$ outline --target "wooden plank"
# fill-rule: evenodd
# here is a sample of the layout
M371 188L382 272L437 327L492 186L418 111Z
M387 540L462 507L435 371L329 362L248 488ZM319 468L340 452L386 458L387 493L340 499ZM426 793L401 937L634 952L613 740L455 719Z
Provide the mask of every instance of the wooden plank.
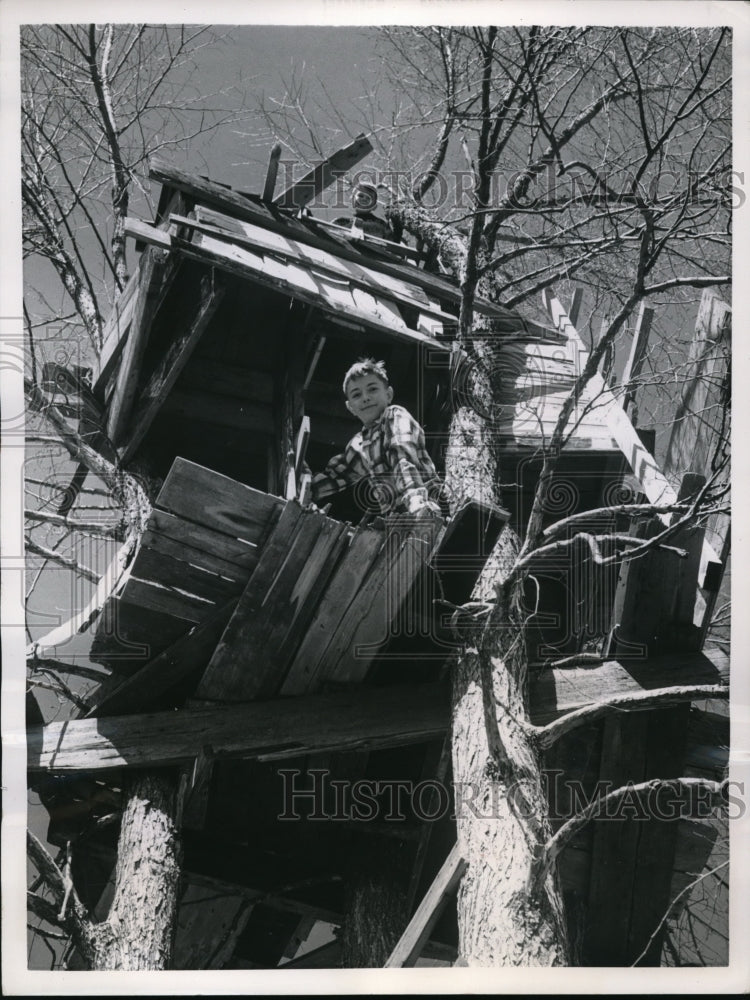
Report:
M116 446L126 427L135 397L140 369L157 304L161 296L161 281L165 267L164 255L153 247L148 247L141 256L139 263L139 291L129 334L123 350L123 355L113 393L109 403L107 430L108 436Z
M131 429L119 450L121 460L125 462L132 456L146 434L158 412L187 362L226 293L226 285L212 273L202 281L201 301L191 323L177 334L146 382L139 391L137 418L132 422Z
M417 263L421 262L425 255L403 243L398 243L360 231L358 238L366 244L372 244L375 248L380 249L400 257L405 257ZM352 226L343 226L318 217L314 219L314 228L322 228L343 239L352 238ZM309 226L310 220L306 220Z
M457 844L452 850L385 964L384 968L414 967L422 949L447 902L451 894L455 892L467 866Z
M530 717L533 724L541 725L579 708L613 696L679 685L721 684L729 681L729 656L718 648L707 647L702 652L662 654L645 660L611 659L598 666L561 668L543 671L530 685Z
M231 564L241 570L246 570L248 575L257 563L259 552L258 544L249 542L185 519L177 515L154 508L150 515L144 539L148 536L150 545L158 549L159 545L172 543L197 549L207 557ZM212 568L207 562L206 568Z
M369 138L361 133L353 141L342 147L316 166L299 180L293 183L274 199L275 203L281 207L291 209L298 209L305 206L340 177L367 156L373 148Z
M663 937L661 933L655 933L671 902L671 888L679 823L678 819L666 820L661 817L650 817L646 824L636 824L639 835L632 889L633 905L630 917L627 940L627 954L631 962L646 951L638 966L659 966ZM682 705L647 713L646 746L645 750L646 764L644 778L675 778L684 773L684 762L690 704ZM650 945L651 934L656 934Z
M356 530L351 539L349 545L332 578L306 631L281 688L282 695L293 695L315 690L323 679L328 649L341 621L369 573L384 543L383 531L374 527L364 527Z
M156 506L181 517L251 543L259 544L285 505L282 499L252 488L187 460L177 456L157 498Z
M272 201L277 178L279 160L281 155L282 149L281 143L277 142L273 145L270 153L262 197L264 201Z
M296 523L294 533L278 561L276 574L270 587L265 591L256 578L251 578L223 635L201 683L199 697L246 700L267 697L278 691L291 658L303 635L346 540L346 526L312 511L303 511Z
M29 728L27 739L28 765L32 773L43 771L67 772L125 767L168 767L194 758L203 746L211 745L217 757L239 756L262 760L282 760L311 753L392 747L442 738L449 724L449 693L443 685L427 683L415 685L401 685L199 709L70 721Z
M574 326L577 326L578 318L583 297L583 289L581 286L577 286L574 290L568 314L571 322Z
M405 515L401 518L390 518L386 523L386 537L380 557L338 627L333 641L327 649L325 675L327 679L350 683L359 682L365 677L380 647L404 624L399 620L410 592L441 538L444 528L442 518L419 522Z
M184 562L238 583L244 585L257 562L258 550L256 546L242 546L244 558L242 566L225 559L206 546L200 548L181 539L176 539L160 532L153 527L154 519L150 518L148 527L141 539L141 546L150 550ZM175 521L180 522L185 530L184 537L193 541L200 540L190 533L189 528L196 526L160 511L161 518L173 517ZM229 537L218 533L210 533L222 540ZM208 529L201 529L204 533L209 534Z
M176 588L165 587L147 580L131 578L119 599L123 604L128 603L139 608L157 612L175 619L185 620L192 624L196 624L204 620L215 608L215 603L211 600L181 591Z
M193 628L100 700L96 700L86 717L101 717L126 714L147 707L153 700L172 688L207 663L236 604L236 599L232 599L216 610L202 623Z
M442 592L446 600L456 605L462 604L470 599L474 586L502 531L510 516L509 512L498 506L472 500L463 504L451 518L430 561L440 578Z
M135 580L140 580L181 594L190 595L211 603L221 603L240 593L247 579L244 574L230 578L226 577L180 558L176 558L146 546L141 545L135 557L131 570L131 576L123 591L122 597L127 601L129 585Z
M132 319L140 280L140 268L136 268L121 294L115 301L103 331L102 349L99 357L94 363L92 375L92 384L95 392L100 393L113 371L115 365L120 357Z
M233 692L252 686L253 682L249 674L255 669L262 670L262 664L250 664L241 659L234 659L241 650L235 647L238 632L244 631L244 623L262 606L266 597L290 552L291 546L297 535L298 524L303 514L302 508L295 501L289 501L285 505L261 553L259 561L242 594L235 613L227 628L227 635L223 636L196 691L195 698L217 700L240 696ZM233 660L231 670L226 668L227 660ZM317 526L318 522L312 521L311 525Z
M303 466L310 437L310 420L309 416L304 416L300 425L296 440L295 455L295 474L299 477L303 470Z
M434 807L438 804L435 783L444 783L451 763L452 746L450 735L442 741L438 741L426 747L424 760L420 774L420 782L431 782L432 786L428 792L427 800L421 799L421 806L424 815L430 815ZM423 872L431 836L435 824L431 822L423 822L416 832L418 841L410 872L407 893L406 911L411 912Z
M584 956L584 963L605 966L629 965L628 936L633 903L632 892L640 824L624 818L618 821L604 819L595 821L588 894ZM636 783L644 779L646 766L646 740L648 714L644 712L625 717L615 716L605 720L603 745L600 768L600 779L609 782L612 789L623 786L629 781Z
M271 373L242 367L214 358L203 356L200 349L193 356L190 362L180 376L178 388L204 390L208 384L213 392L228 396L237 397L259 404L271 405L273 398L273 383Z
M194 623L188 620L184 620L146 608L138 608L113 596L105 604L97 622L89 657L93 661L104 665L117 674L128 676L141 667L191 628Z
M149 176L160 183L182 190L198 199L204 199L235 216L273 232L281 233L303 243L330 252L334 252L331 242L315 233L301 223L296 224L280 212L272 212L226 187L174 168L158 157L149 160ZM392 276L423 288L434 295L460 304L461 294L459 287L438 276L415 267L367 258L367 267L373 271ZM479 296L475 300L475 311L504 320L508 330L524 329L527 325L519 316L510 310L496 305ZM335 255L341 259L362 263L362 254L338 241L335 245Z

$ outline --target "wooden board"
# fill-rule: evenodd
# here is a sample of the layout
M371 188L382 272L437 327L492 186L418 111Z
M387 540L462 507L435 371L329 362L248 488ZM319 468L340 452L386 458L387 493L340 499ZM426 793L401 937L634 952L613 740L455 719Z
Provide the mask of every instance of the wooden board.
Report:
M305 630L346 541L347 526L312 511L305 511L292 501L287 506L261 555L257 569L251 577L203 677L197 693L198 698L235 700L267 697L279 690L287 667Z
M181 417L185 423L202 422L218 428L223 427L238 429L247 433L252 432L261 435L273 434L274 427L272 408L243 398L235 398L209 391L174 389L166 398L161 407L161 412L171 417Z
M659 505L673 504L677 499L677 493L665 476L655 460L645 447L627 415L620 404L599 374L595 372L586 388L587 395L598 399L596 411L607 424L611 433L640 483L644 493L651 503ZM578 354L578 363L583 367L585 352L583 343L558 300L548 292L544 292L544 297L555 325L568 336L572 352ZM701 563L701 580L705 577L711 564L720 564L720 558L708 542L704 541ZM671 515L660 515L663 522L668 524Z
M204 390L208 385L214 393L232 397L236 397L259 404L271 405L273 398L273 383L271 373L243 367L218 359L205 356L202 344L180 376L178 388Z
M420 287L390 275L378 273L367 267L364 261L360 263L342 259L332 252L309 246L299 241L235 219L201 206L195 206L196 227L210 226L213 233L239 242L244 245L270 251L289 261L295 261L309 267L314 274L326 274L346 281L353 287L391 297L396 301L405 302L439 321L455 322L457 317L443 311ZM181 222L189 224L190 220L180 218Z
M283 695L299 694L316 689L325 675L325 666L327 662L327 651L340 623L370 571L383 545L384 537L382 530L374 527L365 527L355 531L308 627L282 686L281 691Z
M139 288L130 330L127 337L113 393L108 403L107 435L116 446L124 433L135 398L139 376L152 321L162 294L162 282L165 272L165 259L163 254L153 247L148 247L142 255L139 264Z
M121 595L122 600L132 600L129 594L130 586L137 581L143 581L181 596L198 598L201 602L212 604L223 603L231 597L239 594L247 578L228 578L182 559L174 557L142 545L136 554L131 571L131 576Z
M386 524L386 536L383 547L366 580L347 610L336 630L335 636L326 653L325 678L340 682L357 683L365 677L378 651L401 624L398 619L410 591L433 552L444 530L442 519L417 522L405 515L400 518L389 518Z
M254 545L244 545L226 535L188 522L162 511L152 511L147 529L141 538L141 546L201 568L206 571L215 573L227 579L244 583L257 563L258 547ZM226 539L226 549L237 555L236 559L225 558L221 552ZM170 524L167 532L158 529L168 518L175 524ZM217 539L217 545L214 549L206 541L213 536Z
M106 603L98 620L89 656L92 661L103 664L116 673L126 676L132 674L192 627L193 622L175 617L146 608L138 608L113 596Z
M103 339L101 352L93 367L92 380L94 391L100 393L113 371L116 364L119 360L132 319L140 281L140 268L136 268L120 296L116 299L103 330Z
M452 850L385 964L385 968L413 967L420 955L421 951L451 894L456 890L467 865L457 844Z
M439 738L446 732L450 719L449 695L445 686L429 684L401 685L339 693L200 709L55 723L30 728L27 735L28 765L32 773L46 770L64 773L79 770L97 770L127 766L154 767L169 766L193 759L203 747L210 746L217 757L236 756L266 760L280 760L312 753L400 746Z
M708 647L701 652L665 654L645 660L611 660L594 667L572 667L545 671L530 683L530 720L535 724L544 724L568 712L611 696L680 685L718 684L727 683L729 678L729 656L717 648Z
M174 462L157 498L156 505L162 509L209 528L256 545L262 541L285 505L282 499L254 489L204 467L177 457Z

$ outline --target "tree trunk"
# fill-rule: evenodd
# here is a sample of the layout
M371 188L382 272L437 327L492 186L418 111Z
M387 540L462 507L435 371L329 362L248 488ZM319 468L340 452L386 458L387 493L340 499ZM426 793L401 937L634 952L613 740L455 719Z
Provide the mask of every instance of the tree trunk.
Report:
M518 586L504 586L518 547L518 538L507 525L475 588L474 600L496 602L492 613L460 653L454 666L452 750L459 846L468 865L458 892L459 964L483 966L544 966L569 964L561 895L552 874L538 892L531 892L527 883L534 855L549 834L548 810L539 757L519 723L526 721L527 659ZM497 289L484 271L492 251L477 228L482 220L474 219L468 245L450 226L436 225L422 209L397 204L388 211L412 233L437 250L460 279L467 300L462 306L458 345L468 353L457 388L446 463L446 486L452 510L470 497L485 502L499 502L500 471L493 422L498 407L497 378L503 369L492 321L471 311L471 290L497 300Z
M346 917L341 930L342 964L343 968L382 968L396 945L408 922L407 902L409 879L409 871L404 859L408 847L401 842L379 841L367 850L363 863L352 875L347 894Z
M80 950L90 968L97 971L134 970L162 970L170 968L175 928L180 870L179 862L180 844L175 818L176 808L176 784L173 776L151 773L132 777L123 817L118 847L114 897L106 920L100 923L87 922L81 933Z
M546 966L567 964L567 948L561 899L552 875L537 893L529 892L528 878L535 852L549 835L548 810L539 757L517 720L526 721L526 690L527 660L518 586L503 585L518 550L518 538L508 525L476 586L473 599L496 603L489 621L477 629L456 660L453 678L453 719L452 746L458 842L468 866L458 892L459 962L471 966ZM497 501L498 469L489 421L469 408L459 406L453 419L446 471L447 486L454 503L470 496ZM483 364L481 354L471 373L471 396L486 403L492 413L492 365ZM489 345L483 345L483 356L487 359Z

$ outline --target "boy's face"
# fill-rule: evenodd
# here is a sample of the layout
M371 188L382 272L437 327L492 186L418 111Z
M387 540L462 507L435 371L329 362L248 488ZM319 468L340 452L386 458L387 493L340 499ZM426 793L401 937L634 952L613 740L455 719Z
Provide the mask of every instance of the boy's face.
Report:
M394 390L375 375L366 375L357 378L353 378L348 382L346 392L346 404L348 411L361 420L365 426L369 426L378 420L392 400Z

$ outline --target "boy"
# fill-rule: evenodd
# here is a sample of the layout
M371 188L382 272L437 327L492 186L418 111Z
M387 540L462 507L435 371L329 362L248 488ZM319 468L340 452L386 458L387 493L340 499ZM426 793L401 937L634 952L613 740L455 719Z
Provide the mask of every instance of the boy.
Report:
M344 452L331 459L324 471L312 477L312 496L315 503L347 487L362 484L364 492L359 495L364 507L369 505L368 501L375 499L382 513L427 511L441 515L437 500L441 486L435 467L426 450L423 429L405 408L392 404L393 394L383 362L368 358L359 361L346 372L343 385L347 409L363 423L363 429L350 440Z
M333 220L334 224L349 228L353 226L366 234L397 243L401 243L402 230L373 213L378 201L377 189L371 184L360 182L353 187L351 198L351 202L355 217L347 216L339 217Z

